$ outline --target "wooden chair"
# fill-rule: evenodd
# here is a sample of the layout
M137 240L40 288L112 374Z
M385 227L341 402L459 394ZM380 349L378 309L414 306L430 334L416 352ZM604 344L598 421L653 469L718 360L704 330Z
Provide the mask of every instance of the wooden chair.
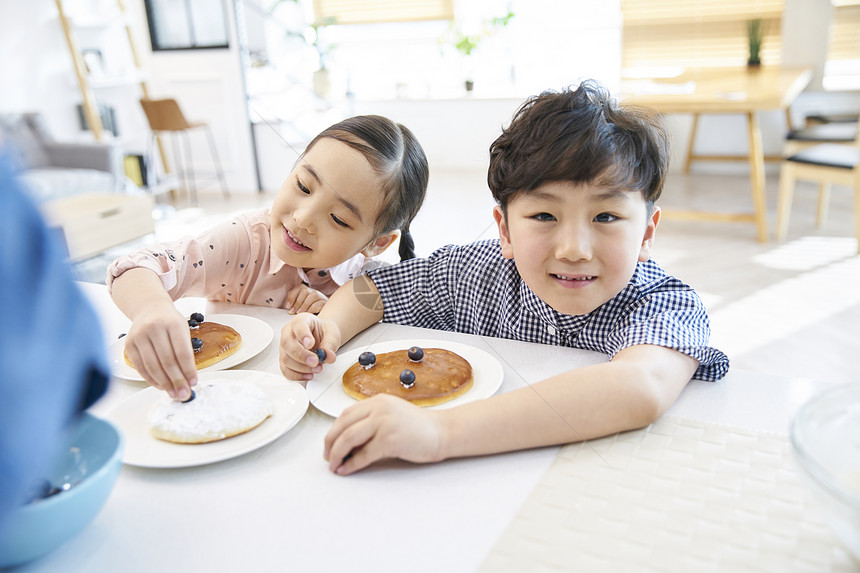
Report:
M215 166L215 175L220 183L221 189L225 196L229 196L224 177L214 138L208 124L199 122L188 122L175 99L149 99L143 98L140 102L153 133L153 139L163 132L179 138L183 146L179 146L174 139L172 146L176 170L186 191L192 199L193 204L197 204L197 182L189 138L189 132L196 129L203 129L206 133L213 162ZM183 163L180 147L184 147L187 163Z
M858 241L858 254L860 254L860 166L860 144L856 138L854 142L849 145L826 143L807 148L785 158L782 162L781 167L777 214L777 240L784 240L787 230L795 185L798 180L811 181L819 184L819 194L817 210L817 224L820 228L825 222L831 184L843 185L853 189L855 201L855 231ZM856 127L860 129L860 121Z
M783 151L784 156L792 155L804 149L823 143L853 144L857 139L858 133L858 122L851 123L845 122L836 122L812 124L802 128L792 130L788 133Z
M807 126L836 123L857 123L860 118L860 114L846 113L833 114L822 113L806 115L805 122Z

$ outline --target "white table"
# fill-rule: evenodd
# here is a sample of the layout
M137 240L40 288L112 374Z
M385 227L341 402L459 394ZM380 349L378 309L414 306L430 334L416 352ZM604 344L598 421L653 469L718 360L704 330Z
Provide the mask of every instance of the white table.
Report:
M392 461L348 477L333 476L322 458L323 438L333 419L311 407L301 421L285 435L268 446L225 462L183 469L158 470L124 466L112 495L98 517L76 538L48 556L20 569L26 571L186 571L477 571L560 451L555 447L422 466ZM752 429L785 433L792 414L822 383L733 371L719 383L691 382L668 414L687 419L736 425ZM504 368L503 393L558 372L606 360L602 354L584 351L390 325L377 325L350 342L343 350L378 340L441 338L471 344L498 357ZM223 303L206 303L203 312L244 314L265 320L275 329L275 339L266 350L238 368L277 372L278 340L282 324L290 318L285 311ZM102 318L105 335L109 343L128 328L128 321L113 305L104 286L81 283ZM107 395L90 410L104 416L117 403L143 388L143 384L114 379ZM177 303L184 312L201 311L201 299L186 299Z

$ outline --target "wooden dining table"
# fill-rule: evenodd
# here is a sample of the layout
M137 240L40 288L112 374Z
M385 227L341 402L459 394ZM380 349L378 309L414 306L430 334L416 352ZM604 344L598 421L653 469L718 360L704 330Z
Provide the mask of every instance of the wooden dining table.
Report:
M740 213L666 210L665 217L686 220L755 223L758 241L766 242L769 238L766 211L765 180L765 157L758 114L763 111L780 110L785 112L787 122L786 133L791 127L790 106L812 80L812 68L765 66L756 68L744 67L688 69L674 77L655 80L635 80L623 82L621 92L622 101L652 108L664 114L692 114L693 120L683 170L688 173L692 161L726 161L743 160L749 163L752 204L752 212ZM738 114L746 116L748 149L744 155L704 155L695 153L699 117L704 114ZM780 159L777 155L766 159Z
M801 479L786 436L793 415L801 404L830 383L733 370L720 382L691 381L666 415L650 427L589 442L419 465L391 459L345 478L331 473L322 457L323 439L335 419L311 405L292 428L263 447L223 461L187 467L159 468L125 465L104 508L82 533L49 555L17 569L21 571L70 572L371 571L375 572L568 571L852 571L856 567L835 539ZM464 344L490 354L502 369L500 393L531 385L558 372L606 361L608 357L595 352L379 323L349 342L338 354L388 341L434 340ZM232 370L278 374L279 329L291 317L282 310L182 298L177 304L181 311L242 315L260 319L273 328L274 338L266 348ZM113 306L105 286L80 283L99 315L108 346L129 328L128 320ZM89 410L95 415L110 418L122 404L148 390L146 383L113 378L107 394Z

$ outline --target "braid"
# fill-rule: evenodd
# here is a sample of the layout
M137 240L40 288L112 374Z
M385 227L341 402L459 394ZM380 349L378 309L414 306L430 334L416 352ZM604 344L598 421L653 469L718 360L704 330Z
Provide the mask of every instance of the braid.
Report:
M399 246L400 261L411 259L416 257L414 249L414 242L408 227L410 226L406 225L401 231Z

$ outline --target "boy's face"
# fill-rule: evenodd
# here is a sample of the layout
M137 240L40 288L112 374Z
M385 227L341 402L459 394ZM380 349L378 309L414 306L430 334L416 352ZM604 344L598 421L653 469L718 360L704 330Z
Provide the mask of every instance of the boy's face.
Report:
M341 263L367 247L369 255L375 254L369 244L374 238L374 225L382 199L378 177L362 154L342 142L329 138L321 138L298 162L282 185L271 207L271 239L273 252L288 265L304 268L328 268ZM386 235L375 240L373 244L384 249L394 237Z
M530 289L545 302L559 312L572 315L586 314L610 300L628 284L638 260L647 262L660 215L658 207L649 218L645 200L639 192L614 190L590 185L577 185L567 182L550 182L542 185L533 191L516 195L508 202L506 219L498 205L493 212L499 228L503 256L514 260L519 273Z

